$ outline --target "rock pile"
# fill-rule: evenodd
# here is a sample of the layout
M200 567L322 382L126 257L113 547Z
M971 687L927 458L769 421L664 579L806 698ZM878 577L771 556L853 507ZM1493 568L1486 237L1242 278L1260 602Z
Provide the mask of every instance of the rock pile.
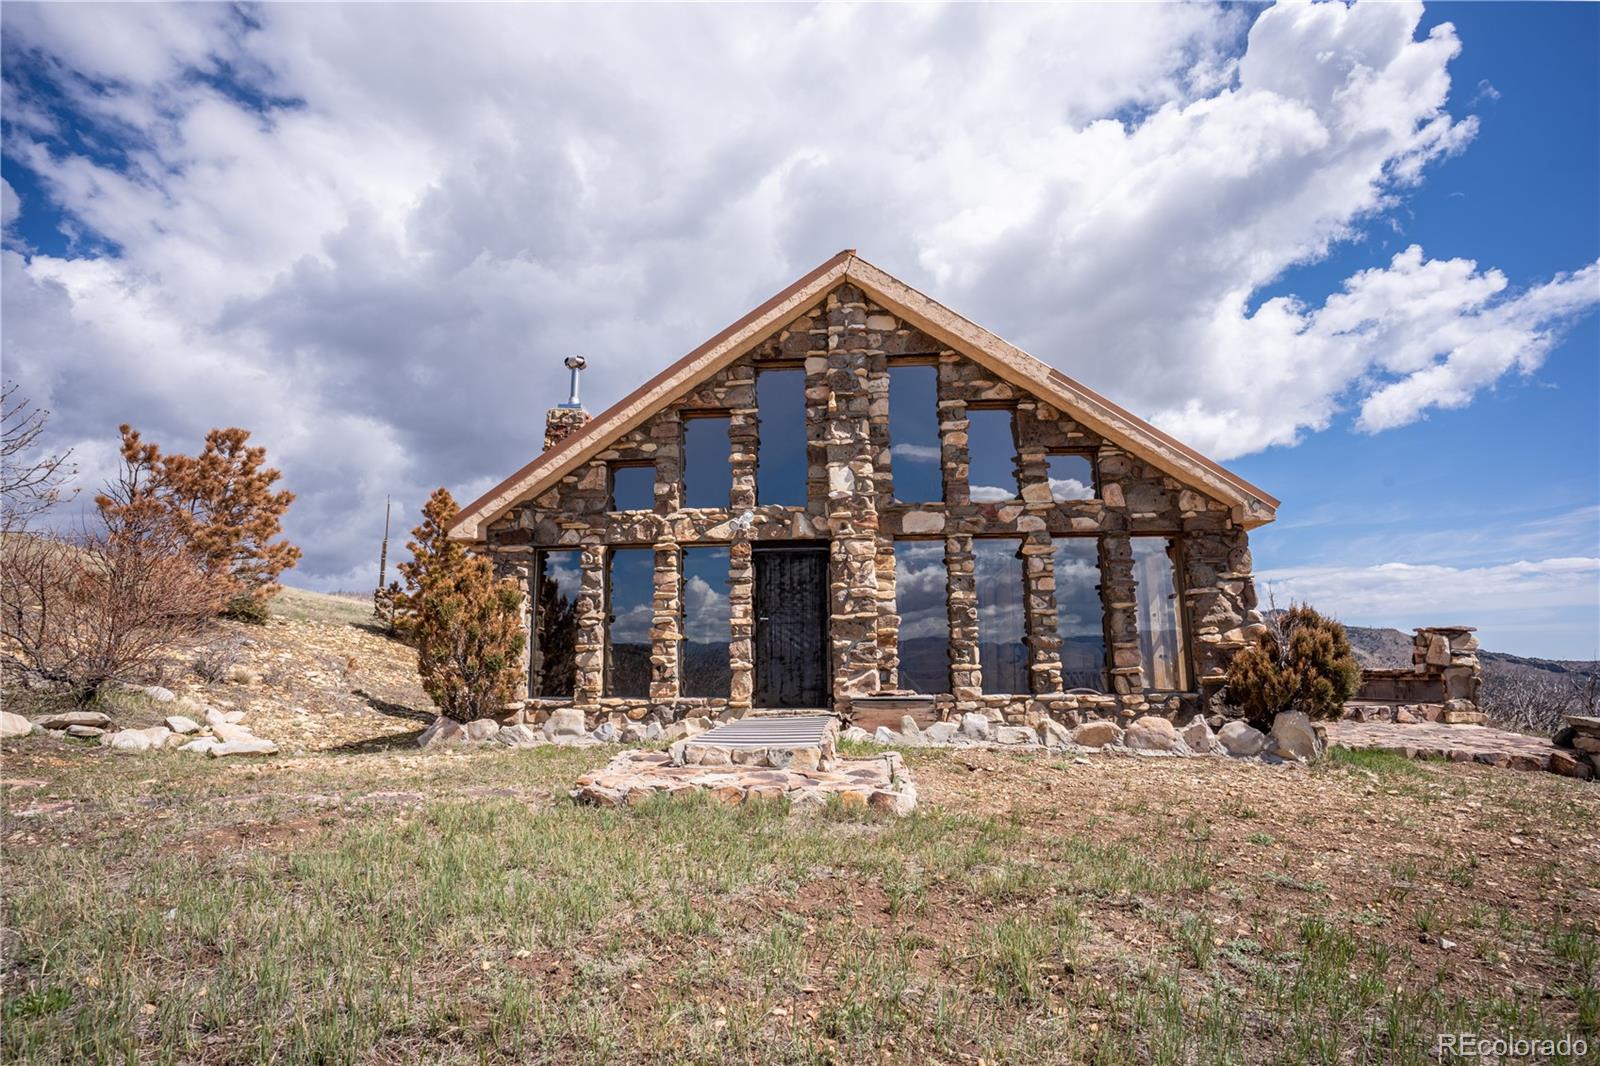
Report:
M36 731L62 737L98 740L101 745L119 753L135 753L168 749L217 757L248 754L274 754L278 748L273 741L255 736L243 723L244 711L223 711L174 696L166 689L148 689L144 692L157 702L172 704L175 710L186 712L168 715L161 725L142 728L119 728L108 714L97 710L76 710L43 716L30 722L14 714L5 714L3 737L17 737ZM158 693L167 693L164 700Z
M1268 762L1311 762L1322 756L1326 745L1324 731L1300 712L1283 712L1276 717L1270 732L1264 733L1239 720L1220 722L1220 730L1214 732L1212 722L1198 715L1181 726L1162 715L1144 715L1121 725L1110 719L1089 720L1071 728L1051 718L1029 727L998 724L979 713L966 713L958 719L920 726L909 715L902 718L898 732L884 726L871 733L853 726L842 733L843 740L901 746L995 747L1037 747L1066 751L1107 750L1150 756L1219 756L1237 758L1258 758Z
M1552 738L1556 749L1551 755L1549 768L1554 772L1584 780L1600 777L1600 717L1577 715L1570 715L1565 718L1567 725Z
M656 721L641 723L629 721L619 726L607 720L591 730L586 728L583 712L572 708L558 708L539 724L527 721L520 709L501 719L485 718L463 723L441 716L418 736L417 743L421 748L448 748L497 745L514 748L534 748L548 745L586 747L609 743L634 743L678 740L705 732L712 728L712 723L704 717L680 720L664 728Z
M827 804L833 796L846 809L870 809L901 816L910 814L917 802L916 787L899 754L891 751L875 758L838 759L831 770L804 770L751 765L676 765L670 753L651 751L630 751L618 755L605 768L579 777L571 794L577 801L606 806L631 806L658 792L676 796L700 790L729 807L764 800L786 799L795 811L813 810Z

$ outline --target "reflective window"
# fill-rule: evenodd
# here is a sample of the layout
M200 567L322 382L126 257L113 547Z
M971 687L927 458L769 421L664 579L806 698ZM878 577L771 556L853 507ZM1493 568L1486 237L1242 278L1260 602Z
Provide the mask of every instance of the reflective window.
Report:
M974 540L975 576L978 605L978 635L983 692L995 694L1025 694L1029 692L1027 648L1024 639L1024 573L1019 540L1008 538L981 538Z
M533 630L530 694L536 697L571 698L575 693L575 646L577 631L576 605L581 584L581 553L576 550L543 550L536 554L531 594L533 601Z
M805 420L804 371L799 369L764 370L757 374L757 400L759 416L759 433L757 475L757 502L763 505L806 506L808 463Z
M1093 499L1097 496L1092 462L1089 456L1082 454L1047 455L1048 475L1053 500L1057 502Z
M982 503L1012 500L1020 496L1016 472L1016 444L1014 430L1014 412L1008 409L978 409L967 411L970 424L968 437L969 457L969 494L972 502Z
M611 490L610 511L651 510L654 506L654 491L655 471L653 465L614 465L610 468Z
M729 600L729 548L686 548L683 552L683 650L681 658L681 691L684 696L729 697L731 685L730 645L731 619Z
M1100 591L1099 547L1097 539L1084 537L1061 537L1054 540L1054 572L1056 587L1057 619L1064 688L1106 692L1107 686L1103 607Z
M725 417L686 418L683 424L684 443L683 452L683 507L728 509L730 503L731 483L730 445L728 432L729 420Z
M898 540L894 542L896 614L901 618L898 639L900 688L918 693L937 694L950 693L948 593L944 545L942 541L916 541Z
M911 503L943 501L941 444L937 400L937 367L929 365L894 365L889 368L889 430L894 498Z
M1131 537L1136 587L1137 623L1146 690L1183 691L1188 687L1181 602L1176 577L1177 547L1168 537Z
M621 697L648 697L651 674L651 631L653 606L655 551L649 548L614 549L610 554L608 580L608 633L610 657L606 688L607 695Z

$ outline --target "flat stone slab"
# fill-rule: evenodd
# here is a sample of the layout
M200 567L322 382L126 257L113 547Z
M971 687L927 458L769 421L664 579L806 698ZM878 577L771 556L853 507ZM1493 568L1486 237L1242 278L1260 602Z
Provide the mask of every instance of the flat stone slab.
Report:
M699 790L730 806L770 799L788 798L792 810L820 807L835 795L846 808L874 809L897 815L908 815L916 806L916 787L899 754L893 751L869 758L839 759L830 770L800 770L741 765L674 765L666 752L630 751L617 755L606 767L580 776L570 794L578 801L606 806L631 806L658 792L676 796Z
M1473 762L1525 770L1552 770L1551 759L1560 751L1548 740L1482 726L1433 723L1403 724L1342 720L1325 723L1329 744L1354 749L1373 749L1399 752L1411 758L1434 757L1456 762Z
M829 730L836 727L837 719L828 715L811 716L771 716L749 717L723 724L692 738L695 744L725 747L782 748L815 747L821 745Z

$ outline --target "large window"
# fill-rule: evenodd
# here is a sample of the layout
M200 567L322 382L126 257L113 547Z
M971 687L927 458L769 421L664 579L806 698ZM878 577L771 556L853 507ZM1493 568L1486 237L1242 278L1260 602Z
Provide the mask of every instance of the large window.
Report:
M1017 449L1014 428L1014 412L1009 409L969 409L969 497L975 503L1001 502L1015 499L1020 495L1016 472Z
M1060 537L1054 539L1054 572L1056 588L1057 619L1064 688L1105 692L1107 685L1103 603L1100 592L1099 548L1097 539L1085 537Z
M760 420L757 471L757 502L762 505L805 506L807 502L807 476L809 467L806 443L804 371L799 369L762 370L757 375L757 401Z
M530 694L535 697L570 698L575 695L575 647L577 631L577 601L581 583L581 553L577 550L543 550L536 553L531 594L533 601L533 639L531 651Z
M655 553L651 548L614 549L610 555L607 591L609 666L606 681L606 695L616 697L648 697L651 674L651 635L653 608Z
M1131 538L1136 586L1137 623L1146 689L1161 691L1185 691L1187 687L1186 653L1181 592L1176 576L1178 560L1177 543L1166 537L1141 536Z
M683 506L691 508L713 508L726 510L730 503L732 477L730 460L729 419L725 417L690 417L683 421Z
M709 548L686 548L683 552L683 587L682 591L683 633L681 692L686 696L727 698L730 694L731 682L730 648L731 620L729 601L729 549L724 547Z
M894 498L907 503L936 502L943 500L941 443L937 400L937 367L930 365L896 365L889 368L889 430Z
M654 505L654 493L655 471L653 465L628 464L614 464L609 468L610 486L610 511L652 510Z
M899 682L902 689L925 694L950 693L949 645L950 635L948 611L947 572L942 541L896 540L894 544L896 612L901 619L899 629Z
M994 694L1024 694L1030 692L1027 648L1024 639L1024 573L1019 540L1010 538L982 538L974 540L975 576L978 605L979 650L983 692Z
M1047 457L1048 477L1053 501L1058 502L1093 499L1097 496L1092 459L1087 455L1080 453L1051 454Z

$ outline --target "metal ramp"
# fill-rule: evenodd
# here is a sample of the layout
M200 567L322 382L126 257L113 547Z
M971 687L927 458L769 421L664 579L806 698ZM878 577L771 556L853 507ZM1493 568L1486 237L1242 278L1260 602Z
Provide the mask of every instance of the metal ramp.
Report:
M689 738L690 744L729 747L770 748L792 748L820 746L830 729L836 726L837 721L832 715L774 716L749 717L717 726L709 731Z

